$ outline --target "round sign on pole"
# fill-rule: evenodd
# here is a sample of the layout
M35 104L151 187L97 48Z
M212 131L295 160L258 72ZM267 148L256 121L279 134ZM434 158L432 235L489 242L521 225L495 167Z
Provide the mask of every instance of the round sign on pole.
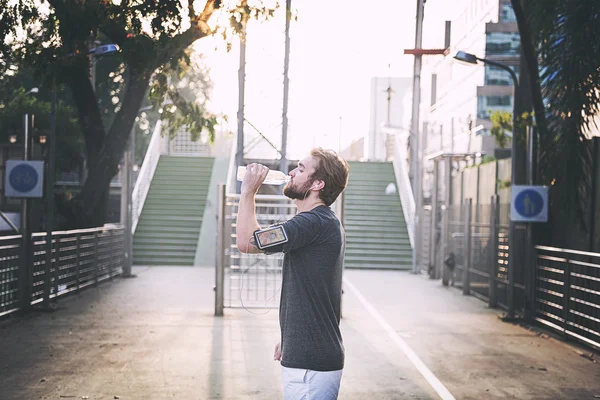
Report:
M7 197L15 197L38 198L43 197L43 161L29 161L7 160L6 165L6 171L5 184Z
M521 222L547 222L548 216L548 209L547 205L548 201L548 191L546 186L513 186L511 189L511 220Z
M38 182L38 175L36 170L31 166L27 164L20 164L11 169L9 174L9 178L10 184L16 191L24 193L29 192L35 188Z

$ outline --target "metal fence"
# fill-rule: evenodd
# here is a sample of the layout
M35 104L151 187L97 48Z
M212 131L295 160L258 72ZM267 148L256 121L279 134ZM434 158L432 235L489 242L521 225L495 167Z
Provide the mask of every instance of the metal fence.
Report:
M577 339L600 350L600 253L594 253L541 246L536 246L536 256L535 319L544 325L561 333L566 337Z
M283 254L277 254L268 255L262 254L245 254L238 251L237 246L236 223L240 194L226 194L224 185L219 186L219 200L217 260L215 314L222 315L224 308L244 308L248 309L265 308L278 308L280 299L279 293L281 288ZM284 196L274 195L256 195L256 214L259 225L263 227L283 222L289 219L296 214L297 207L291 200Z
M52 237L52 264L48 269L46 263L46 233L33 233L31 240L30 268L23 267L22 235L0 237L0 317L23 308L50 300L74 291L78 291L88 286L97 284L121 274L125 263L124 229L120 226L53 232Z
M508 273L509 267L508 258L510 249L508 242L510 204L498 204L498 198L494 196L490 204L473 205L469 198L464 204L447 207L445 211L447 224L445 231L444 274L450 284L461 289L466 294L471 294L488 302L491 307L508 308L511 285L513 294L516 313L523 313L525 306L525 285L524 268L517 268L514 281L510 282Z

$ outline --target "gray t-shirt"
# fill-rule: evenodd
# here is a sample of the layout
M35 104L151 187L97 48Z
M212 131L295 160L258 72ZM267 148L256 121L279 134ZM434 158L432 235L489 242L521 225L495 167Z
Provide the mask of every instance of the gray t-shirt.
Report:
M341 293L345 237L343 227L336 215L329 207L323 205L306 212L301 212L283 224L289 242L273 248L269 252L284 252L283 277L279 318L280 318L282 355L281 365L285 367L325 371L341 370L344 365L344 347L339 326L341 314Z

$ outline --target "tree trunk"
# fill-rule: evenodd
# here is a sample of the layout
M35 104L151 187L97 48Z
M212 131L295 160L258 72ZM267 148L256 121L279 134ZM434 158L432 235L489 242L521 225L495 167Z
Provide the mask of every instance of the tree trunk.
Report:
M97 137L99 130L91 130L86 132L86 145L88 160L88 175L80 193L71 202L71 213L68 217L67 228L85 228L101 226L106 222L106 213L111 181L118 171L118 167L123 155L133 125L149 84L150 72L132 70L123 101L123 106L116 116L106 136L102 128L102 138ZM85 114L85 108L80 105L80 113L84 113L83 120L90 120L90 116ZM82 104L87 104L89 97L85 97ZM96 145L89 145L90 141Z

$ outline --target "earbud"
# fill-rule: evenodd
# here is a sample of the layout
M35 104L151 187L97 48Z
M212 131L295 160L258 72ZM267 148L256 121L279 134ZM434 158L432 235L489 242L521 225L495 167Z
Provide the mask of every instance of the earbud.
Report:
M308 190L315 189L318 187L315 185L313 186Z

